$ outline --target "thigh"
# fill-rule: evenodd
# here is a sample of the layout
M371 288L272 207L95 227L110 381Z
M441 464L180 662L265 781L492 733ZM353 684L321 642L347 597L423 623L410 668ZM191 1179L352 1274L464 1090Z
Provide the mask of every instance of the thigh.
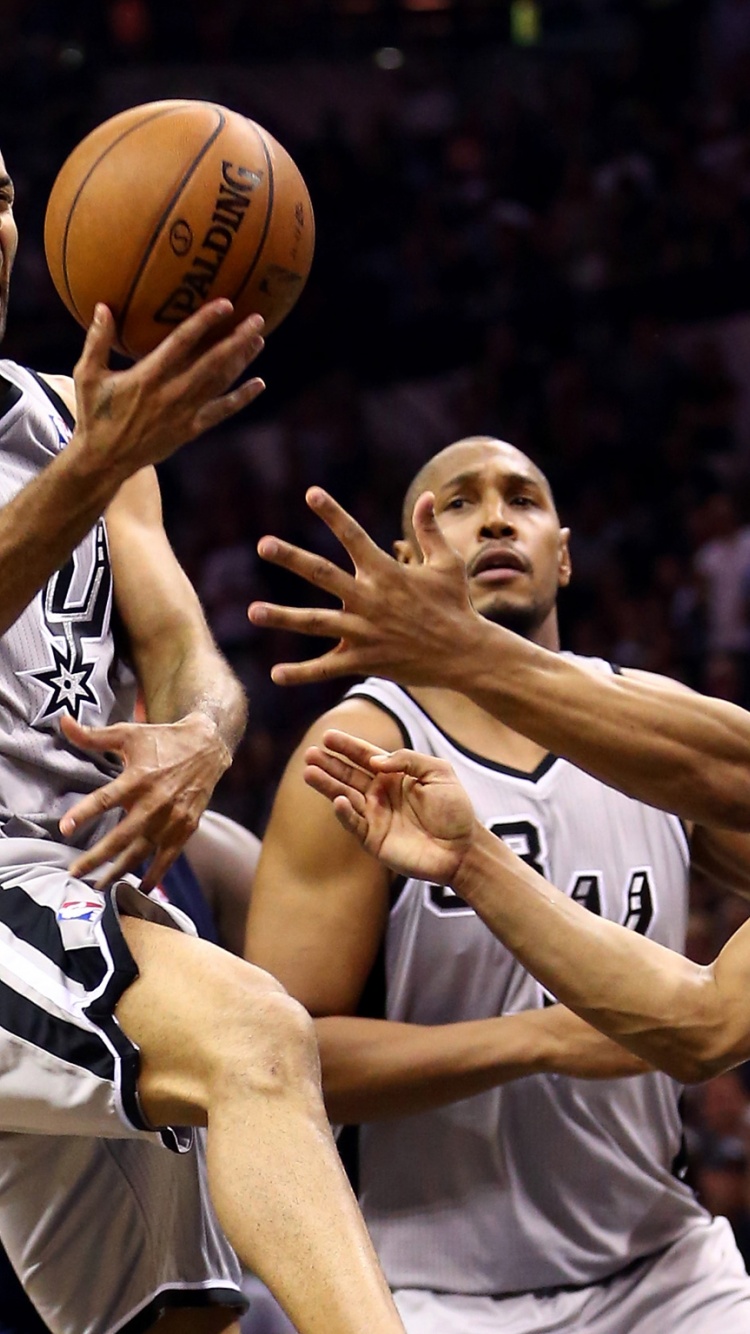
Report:
M130 905L118 891L118 902L124 909L121 922L123 935L138 969L137 979L123 992L116 1009L117 1021L139 1054L138 1098L152 1125L205 1124L212 1089L231 1074L274 1068L278 1057L278 1019L287 1006L304 1013L270 974L206 941L171 930L130 913ZM138 894L132 905L137 909L143 896Z
M0 1236L36 1310L53 1334L109 1334L150 1328L164 1312L177 1308L216 1313L203 1328L223 1329L244 1309L238 1263L217 1223L207 1195L201 1135L190 1150L179 1155L146 1140L92 1140L81 1138L2 1135L0 1139Z

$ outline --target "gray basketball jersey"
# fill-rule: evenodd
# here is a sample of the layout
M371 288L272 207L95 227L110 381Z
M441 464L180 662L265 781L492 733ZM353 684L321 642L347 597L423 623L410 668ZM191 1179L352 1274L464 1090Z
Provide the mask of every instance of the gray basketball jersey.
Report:
M622 1080L590 1081L538 1074L424 1114L367 1124L359 1132L361 1206L391 1286L480 1294L498 1294L591 1283L620 1269L636 1257L658 1251L706 1215L677 1173L681 1155L680 1086L664 1074L656 1073ZM552 882L591 909L679 951L684 949L687 912L688 847L681 821L612 790L564 760L549 755L532 774L520 773L471 753L450 739L399 686L372 678L349 693L372 700L399 720L411 748L448 759L472 800L479 819ZM551 1000L467 905L448 889L409 879L394 896L385 938L385 1014L392 1020L433 1026L538 1008ZM600 660L581 660L596 670L612 670Z
M112 579L105 522L101 518L61 569L52 576L2 638L0 653L0 834L5 837L29 836L59 839L58 820L75 799L103 784L118 772L118 766L103 757L74 750L60 732L60 719L66 711L85 725L104 725L131 718L134 699L134 677L117 656L112 631ZM0 375L11 387L0 403L0 506L6 505L67 443L73 428L63 403L45 390L33 374L11 362L0 360ZM82 830L81 843L90 843L102 830L102 824Z

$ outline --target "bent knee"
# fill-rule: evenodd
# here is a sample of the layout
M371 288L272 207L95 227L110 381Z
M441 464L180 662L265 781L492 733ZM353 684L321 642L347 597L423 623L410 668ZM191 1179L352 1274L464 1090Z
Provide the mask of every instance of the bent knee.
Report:
M176 1108L182 1108L182 1120L200 1124L219 1088L227 1095L240 1083L245 1093L299 1088L307 1076L319 1080L317 1045L311 1018L272 975L209 943L159 925L127 917L121 924L140 974L119 1000L116 1013L123 1030L141 1051L139 1093L153 1124L165 1124L165 1107L170 1108L169 1120L177 1120Z
M276 979L249 964L245 967L252 970L252 979L246 973L240 985L235 988L225 1011L222 1037L212 1053L214 1069L221 1080L250 1085L262 1092L282 1092L299 1085L301 1079L311 1075L319 1082L319 1056L313 1021L302 1005L290 996Z

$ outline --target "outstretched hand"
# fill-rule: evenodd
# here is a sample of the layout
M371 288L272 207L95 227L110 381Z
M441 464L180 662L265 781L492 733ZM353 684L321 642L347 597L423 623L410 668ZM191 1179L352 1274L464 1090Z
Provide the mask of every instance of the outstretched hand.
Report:
M232 387L263 348L263 319L256 313L232 328L234 313L230 300L211 300L174 329L154 350L126 370L110 370L109 360L116 334L114 317L106 305L98 304L74 373L78 445L106 460L122 480L147 465L161 462L181 446L235 414L261 394L264 382L256 377Z
M199 823L216 783L231 761L231 755L208 716L196 712L173 724L121 723L103 727L84 727L66 714L60 725L67 739L80 750L118 755L124 764L120 775L75 803L60 821L61 833L67 837L91 820L117 808L125 812L118 824L73 861L70 871L80 878L107 866L98 883L100 889L124 873L148 862L142 885L145 892L157 885Z
M355 568L352 575L327 559L270 536L262 538L257 549L264 559L300 576L312 585L341 600L341 609L283 607L261 602L252 603L247 613L254 624L339 640L335 647L319 657L298 663L277 664L271 672L274 682L285 685L302 684L340 676L378 674L405 684L431 684L438 663L443 685L450 680L451 662L465 656L472 621L482 624L471 606L464 563L443 536L435 517L433 493L425 492L417 500L413 514L413 527L422 555L422 564L401 564L377 546L359 524L322 489L314 486L307 492L307 505L322 519L341 544Z
M448 762L405 749L390 753L339 730L328 730L323 739L325 748L315 746L306 751L304 777L308 784L332 802L337 817L344 828L356 836L365 849L399 873L442 884L451 884L475 835L476 823L471 803Z

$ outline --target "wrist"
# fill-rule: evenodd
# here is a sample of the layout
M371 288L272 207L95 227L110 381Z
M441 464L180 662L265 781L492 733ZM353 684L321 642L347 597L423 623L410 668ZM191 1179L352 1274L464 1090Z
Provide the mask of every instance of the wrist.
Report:
M191 731L200 741L202 746L207 746L214 750L221 773L225 772L232 764L234 748L229 745L225 736L213 711L196 706L196 708L179 720L179 725Z
M457 870L452 880L452 887L458 895L473 906L477 906L477 899L481 900L483 890L492 878L492 873L495 863L498 839L479 822L475 819L469 840L460 859Z
M61 465L68 469L79 485L85 488L85 493L90 502L96 497L102 509L111 501L132 470L112 457L105 449L98 445L79 424L60 455Z

